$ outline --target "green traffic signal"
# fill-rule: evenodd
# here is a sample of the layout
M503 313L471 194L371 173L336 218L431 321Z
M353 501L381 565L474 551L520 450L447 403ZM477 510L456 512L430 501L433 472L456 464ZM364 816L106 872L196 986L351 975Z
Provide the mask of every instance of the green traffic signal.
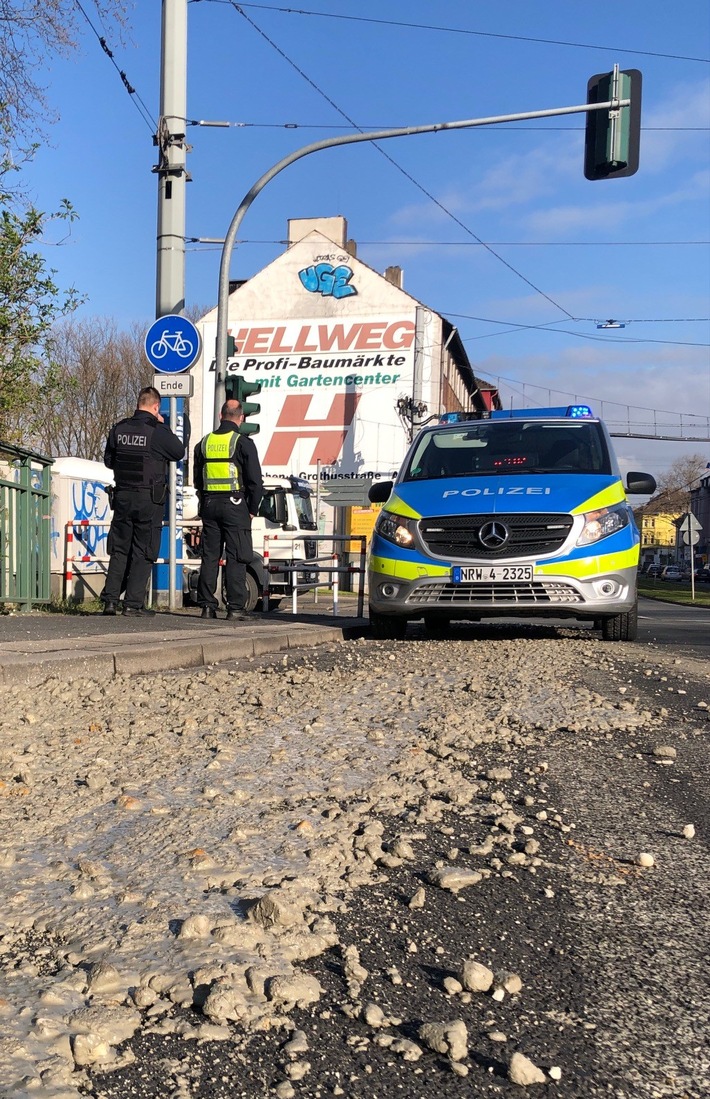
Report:
M261 383L249 382L240 377L228 380L227 386L232 391L227 395L240 402L244 416L258 416L261 410L261 404L247 400L250 396L260 394L262 387ZM259 424L243 422L238 431L244 435L253 435L258 433L260 429Z
M587 90L587 104L629 99L631 105L615 109L604 109L588 112L586 118L584 174L587 179L592 180L630 176L638 170L639 160L642 76L640 71L635 69L620 71L616 65L612 72L596 75L589 79Z

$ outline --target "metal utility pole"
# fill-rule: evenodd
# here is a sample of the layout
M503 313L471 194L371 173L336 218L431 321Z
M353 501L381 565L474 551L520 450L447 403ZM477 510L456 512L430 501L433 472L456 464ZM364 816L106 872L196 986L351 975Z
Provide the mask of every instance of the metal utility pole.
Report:
M155 170L158 177L157 253L156 284L156 317L182 313L185 305L185 254L186 162L187 36L187 0L162 0L160 103L159 129L154 140L158 148L158 164ZM177 472L175 463L169 464L169 609L177 609L176 582ZM174 433L177 428L177 399L169 397L169 423Z

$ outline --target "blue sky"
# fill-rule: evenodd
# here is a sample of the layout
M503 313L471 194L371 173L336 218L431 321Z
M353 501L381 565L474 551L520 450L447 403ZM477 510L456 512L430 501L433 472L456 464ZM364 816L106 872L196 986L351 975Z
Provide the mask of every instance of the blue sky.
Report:
M592 182L583 177L583 116L571 116L387 141L381 147L396 165L367 143L326 151L303 159L270 183L245 216L231 276L247 278L281 253L288 218L343 214L361 259L380 272L393 263L403 267L406 291L456 323L478 375L499 382L505 403L541 405L588 398L611 424L665 422L707 435L710 393L710 12L706 0L687 0L671 9L659 0L630 0L626 4L507 0L494 5L461 0L316 0L291 13L276 3L235 5L227 0L195 0L188 6L188 117L242 123L225 129L188 127L190 182L187 194L187 236L222 238L242 197L261 174L293 149L357 125L367 129L531 111L585 103L588 77L618 64L644 73L640 172L631 178ZM89 296L82 315L112 318L120 327L151 322L155 308L156 160L151 131L86 22L80 52L68 61L55 61L46 73L49 102L58 115L29 175L39 208L52 210L67 196L81 215L66 243L46 250L61 285L73 284ZM114 57L154 119L158 114L161 3L142 1L133 12L126 40L108 35ZM623 466L658 473L681 455L710 452L710 444L618 440L616 444ZM220 249L191 244L186 257L187 303L209 307L216 302ZM91 3L83 4L98 33L105 33ZM609 317L627 323L624 329L597 329Z

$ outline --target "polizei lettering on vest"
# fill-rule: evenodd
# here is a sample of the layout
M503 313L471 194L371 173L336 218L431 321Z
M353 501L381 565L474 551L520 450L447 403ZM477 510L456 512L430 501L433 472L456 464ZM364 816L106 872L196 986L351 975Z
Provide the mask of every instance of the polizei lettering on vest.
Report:
M136 446L145 447L147 444L147 436L141 435L117 434L117 441L119 445L130 446Z

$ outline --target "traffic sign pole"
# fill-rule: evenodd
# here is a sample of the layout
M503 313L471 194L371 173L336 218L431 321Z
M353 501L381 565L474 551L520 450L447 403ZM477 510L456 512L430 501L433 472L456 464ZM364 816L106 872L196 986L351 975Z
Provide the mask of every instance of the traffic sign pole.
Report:
M187 0L162 0L160 98L160 116L155 141L158 151L158 163L154 170L158 180L156 289L156 317L180 313L184 308L185 286L185 218L187 172L185 132L187 109ZM176 463L169 464L169 567L168 597L170 610L177 609L176 582L177 555L176 550L177 512L182 502L177 500L178 488ZM176 433L178 425L178 400L171 396L169 400L169 420L171 429Z
M182 399L178 408L178 396L191 395L192 378L182 376L198 360L201 349L201 341L199 332L189 319L181 315L171 313L158 317L149 328L145 336L144 347L146 357L157 372L158 384L154 384L161 394L167 395L169 400L169 419L171 430L180 436L179 421L184 424ZM163 550L162 556L168 558L168 602L171 611L177 609L176 571L177 567L178 513L182 513L182 479L178 477L177 463L169 463L168 536L169 543L167 553Z
M699 542L702 525L693 513L690 511L684 515L681 523L679 529L682 534L682 539L684 544L690 547L691 595L691 601L695 602L695 580L694 573L695 555L693 547Z

